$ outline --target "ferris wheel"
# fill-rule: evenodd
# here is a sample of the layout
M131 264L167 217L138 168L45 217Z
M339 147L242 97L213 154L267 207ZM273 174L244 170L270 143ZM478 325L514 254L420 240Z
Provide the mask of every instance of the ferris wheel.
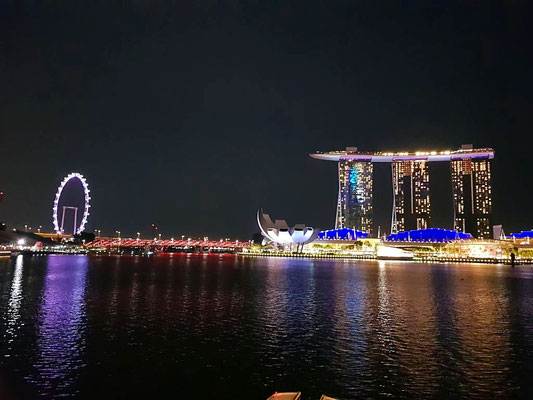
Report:
M57 190L53 206L53 219L54 229L57 234L62 234L64 231L65 214L68 209L74 212L73 225L73 234L79 234L84 231L89 215L90 201L90 191L86 179L80 174L75 172L67 175L60 184ZM84 194L84 202L82 218L80 224L77 224L78 218L78 207L66 205L62 206L61 221L59 224L58 215L59 202L64 189L68 182L75 179L79 180L83 188Z

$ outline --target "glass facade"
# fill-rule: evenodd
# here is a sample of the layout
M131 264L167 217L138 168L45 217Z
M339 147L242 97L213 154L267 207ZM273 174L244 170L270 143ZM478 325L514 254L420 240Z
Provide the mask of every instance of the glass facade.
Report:
M451 160L451 172L454 208L454 229L463 232L469 232L479 238L491 238L492 234L491 228L492 224L492 199L490 159L467 159L463 160Z
M394 233L408 230L423 229L427 229L429 224L430 216L430 196L428 162L423 160L408 160L406 161L392 161L393 198L394 202L391 232Z
M373 207L372 203L373 191L373 165L369 162L358 162L346 160L340 160L338 164L339 178L339 189L335 228L337 229L346 228L364 232L371 233L372 225L372 217Z

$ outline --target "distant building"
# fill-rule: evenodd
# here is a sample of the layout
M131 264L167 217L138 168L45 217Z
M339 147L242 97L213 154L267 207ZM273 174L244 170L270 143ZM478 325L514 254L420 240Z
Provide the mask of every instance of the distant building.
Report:
M422 229L428 228L430 217L430 199L429 178L428 163L424 160L404 160L392 162L392 168L393 190L394 194L393 201L393 213L391 231L393 233L409 230Z
M336 229L347 228L370 233L372 226L372 217L373 207L372 203L373 189L373 167L372 163L347 160L342 160L338 162L339 182L339 188L335 226Z
M469 232L480 238L492 238L492 200L491 177L491 167L489 158L484 159L460 159L451 161L451 171L454 207L454 229L463 232Z
M272 221L271 217L260 209L258 211L256 216L258 225L264 237L269 240L280 245L288 246L297 245L297 251L301 251L304 245L311 242L317 238L319 231L318 229L306 226L302 224L298 224L290 228L285 220L278 220Z
M463 145L460 150L452 151L384 152L359 152L356 147L350 147L343 151L319 152L309 155L313 158L338 162L339 180L339 189L335 225L336 229L347 228L371 233L373 208L373 162L390 163L392 167L393 205L391 227L391 233L430 228L431 206L428 162L441 161L450 162L454 204L454 229L461 232L467 232L479 238L490 238L492 234L492 198L490 160L494 158L494 152L491 148L475 149L470 145Z

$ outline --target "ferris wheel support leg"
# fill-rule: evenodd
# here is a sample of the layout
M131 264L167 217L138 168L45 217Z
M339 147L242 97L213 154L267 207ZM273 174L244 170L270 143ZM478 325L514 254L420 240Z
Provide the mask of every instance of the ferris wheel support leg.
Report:
M62 217L61 221L60 232L63 233L64 229L64 224L65 212L66 206L63 206L62 209Z
M76 232L77 220L78 209L76 206L74 209L74 220L73 233L74 235L78 232Z

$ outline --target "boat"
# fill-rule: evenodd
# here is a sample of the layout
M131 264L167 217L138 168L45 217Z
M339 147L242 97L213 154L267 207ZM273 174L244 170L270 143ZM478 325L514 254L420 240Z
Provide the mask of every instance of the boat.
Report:
M397 247L388 246L381 244L377 246L377 260L413 260L414 256L414 252Z
M301 392L275 392L274 394L270 396L267 400L301 400Z
M301 392L276 392L267 399L268 400L301 400ZM339 400L325 395L322 395L320 399L321 400Z

